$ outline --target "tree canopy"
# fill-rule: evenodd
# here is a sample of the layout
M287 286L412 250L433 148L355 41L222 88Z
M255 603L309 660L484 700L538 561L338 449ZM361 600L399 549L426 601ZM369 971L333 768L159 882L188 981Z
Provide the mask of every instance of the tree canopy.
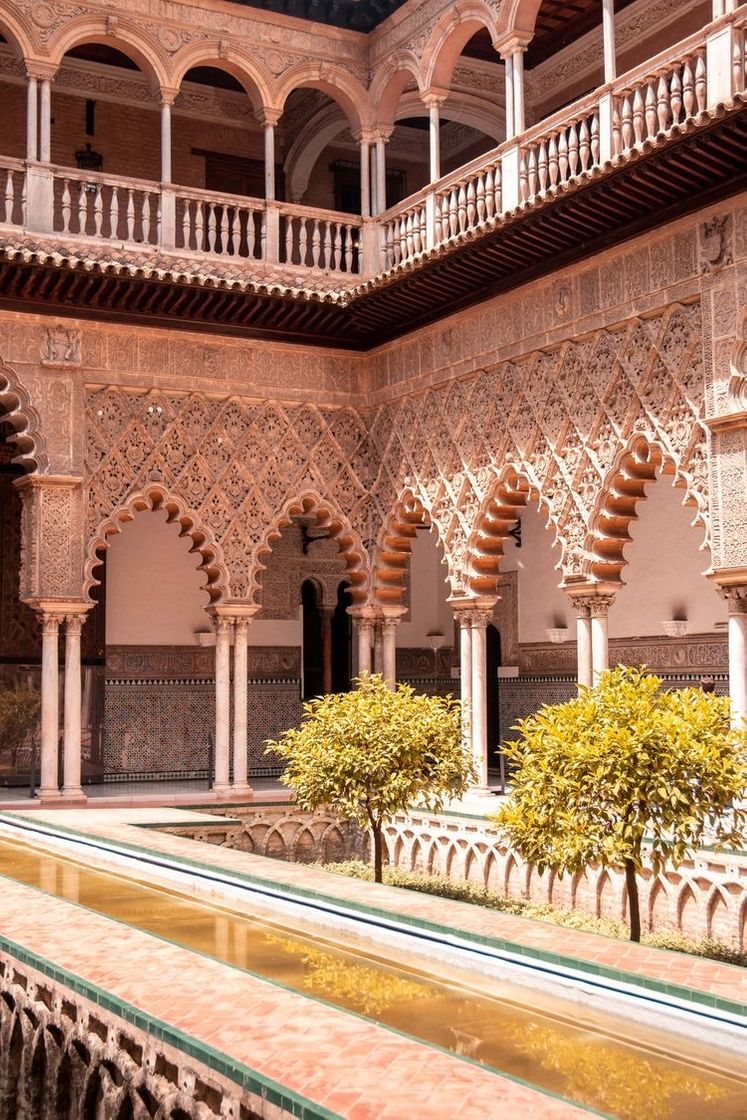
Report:
M603 674L596 688L581 688L579 696L565 703L543 706L537 713L517 723L520 739L504 748L513 765L511 797L494 818L505 837L530 863L562 873L580 871L589 864L625 869L633 940L641 937L636 873L647 859L656 875L668 864L678 865L701 844L737 847L744 842L746 813L732 804L743 797L747 778L743 733L729 729L729 700L691 688L663 692L660 678L637 669L620 666Z
M380 675L364 675L352 692L324 696L305 703L302 724L285 732L279 740L268 742L267 749L283 758L287 766L280 780L295 791L298 804L306 810L329 804L341 815L372 831L375 879L381 882L383 825L395 814L414 805L438 811L447 799L463 794L474 773L471 757L461 740L461 708L453 698L418 694L410 685L401 684L392 692Z

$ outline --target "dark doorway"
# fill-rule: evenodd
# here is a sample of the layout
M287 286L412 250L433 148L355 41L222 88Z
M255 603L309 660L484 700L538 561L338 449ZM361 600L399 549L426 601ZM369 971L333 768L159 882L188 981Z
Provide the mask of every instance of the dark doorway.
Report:
M332 691L337 692L349 691L351 680L351 619L347 611L349 586L348 582L340 582L337 593L337 602L331 619L332 635Z
M301 591L303 624L303 697L308 699L321 695L323 691L323 624L319 592L316 584L311 580L307 580L302 583Z
M500 707L498 670L501 665L501 640L499 631L493 624L487 626L486 641L487 705L487 726L488 768L492 771L498 771L500 767Z

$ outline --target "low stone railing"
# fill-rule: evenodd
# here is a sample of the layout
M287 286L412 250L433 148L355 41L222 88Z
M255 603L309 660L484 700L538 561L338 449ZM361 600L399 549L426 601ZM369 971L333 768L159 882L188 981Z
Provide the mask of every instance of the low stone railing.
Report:
M205 253L209 255L261 259L264 254L264 201L240 196L228 196L217 192L187 189L179 187L173 191L175 206L175 248L189 252Z

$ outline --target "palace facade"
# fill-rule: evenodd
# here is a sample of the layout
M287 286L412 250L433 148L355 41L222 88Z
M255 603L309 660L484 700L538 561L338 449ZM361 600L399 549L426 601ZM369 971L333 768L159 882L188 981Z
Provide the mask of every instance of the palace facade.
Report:
M428 690L461 692L482 788L500 771L499 743L519 716L588 684L610 663L646 664L671 681L729 691L735 723L747 714L747 402L746 7L731 0L409 0L320 2L0 0L0 519L0 684L41 689L40 798L81 800L88 782L213 776L217 794L246 794L254 777L273 772L262 743L299 718L302 697L349 686L352 675L372 668ZM33 770L29 746L0 758L0 782L22 786Z

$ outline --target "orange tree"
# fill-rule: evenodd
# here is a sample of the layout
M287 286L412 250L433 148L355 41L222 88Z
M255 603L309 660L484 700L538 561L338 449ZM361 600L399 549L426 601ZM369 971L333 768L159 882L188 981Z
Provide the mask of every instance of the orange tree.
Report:
M375 882L382 882L383 826L397 813L415 805L437 812L448 798L462 795L474 773L470 754L462 745L460 704L452 698L419 694L403 683L393 692L378 674L361 677L352 692L324 696L306 703L301 726L287 730L277 741L268 741L267 750L285 759L286 767L280 781L294 790L299 807L312 810L321 805L332 805L342 817L352 819L371 832Z
M746 812L732 804L743 796L747 779L743 733L729 729L729 700L692 688L662 692L659 677L621 666L602 675L596 688L581 688L579 696L565 703L545 706L516 725L521 739L504 747L513 764L511 797L494 818L506 840L540 870L549 868L560 874L582 871L588 864L624 869L629 905L631 940L640 941L640 913L637 876L646 858L656 875L668 864L676 866L706 840L717 847L738 847L745 839Z

